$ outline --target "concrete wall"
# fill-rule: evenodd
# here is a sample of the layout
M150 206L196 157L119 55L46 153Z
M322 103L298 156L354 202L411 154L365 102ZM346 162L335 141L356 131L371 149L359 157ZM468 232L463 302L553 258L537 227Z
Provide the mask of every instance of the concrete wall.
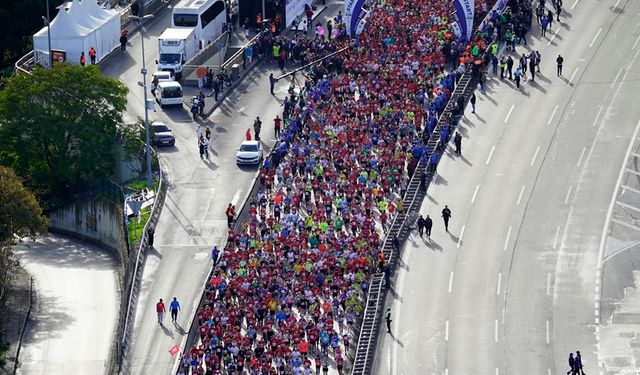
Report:
M96 198L86 201L73 203L66 207L58 210L49 215L49 225L51 230L74 236L113 250L117 254L119 262L122 258L121 256L126 247L126 242L124 229L122 208L115 203L103 198Z

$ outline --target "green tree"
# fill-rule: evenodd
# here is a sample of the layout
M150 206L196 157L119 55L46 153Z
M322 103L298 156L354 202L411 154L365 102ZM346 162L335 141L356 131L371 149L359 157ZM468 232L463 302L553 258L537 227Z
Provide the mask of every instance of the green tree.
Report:
M41 208L33 194L25 188L20 180L10 168L0 166L0 301L4 295L5 288L10 281L17 263L11 249L16 238L30 237L34 239L37 234L47 233L47 219L43 216Z
M23 180L26 186L38 196L45 209L51 209L68 200L77 192L83 191L112 174L115 166L114 149L117 127L122 121L122 113L125 109L127 89L121 82L101 75L97 66L84 67L67 64L58 64L52 69L35 69L32 75L21 74L7 80L4 90L0 91L0 139L4 140L0 151L0 164L11 167Z

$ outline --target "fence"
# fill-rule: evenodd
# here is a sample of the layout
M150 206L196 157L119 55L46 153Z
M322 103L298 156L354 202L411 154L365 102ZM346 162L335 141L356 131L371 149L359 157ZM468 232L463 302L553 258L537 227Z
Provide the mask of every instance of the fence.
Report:
M139 245L136 251L130 253L130 257L125 275L122 291L120 312L117 327L118 342L113 349L108 373L129 374L131 369L129 356L131 336L133 329L136 305L140 287L144 265L146 259L149 237L148 229L155 228L166 197L167 189L167 180L161 166L159 168L159 182L156 196L149 219L145 225L143 231L143 235Z
M232 73L232 68L234 64L242 64L245 51L247 47L253 44L269 32L265 29L254 36L252 39L242 46L231 56L228 59L224 60L225 56L221 54L220 60L216 65L215 61L210 61L215 54L208 53L212 56L199 63L195 57L183 66L183 77L185 77L183 83L185 85L194 85L197 80L195 77L195 72L199 67L212 68L214 75L223 70L229 73ZM253 60L255 64L258 60L258 51L254 51L254 55ZM215 48L215 43L211 43L208 47ZM225 43L224 49L226 53L228 43ZM206 64L207 60L212 64ZM228 42L229 35L226 42Z
M380 327L380 314L386 293L385 273L377 273L372 276L368 292L351 375L363 375L372 373L373 359L375 355L377 338ZM433 177L433 173L427 171L428 163L420 162L411 178L402 201L406 209L404 213L398 212L392 221L391 228L387 234L382 246L385 257L388 261L387 272L393 272L396 267L399 249L395 247L393 239L396 238L401 241L408 237L409 231L413 216L417 216L422 199L427 186L420 188L422 174L426 174L426 184L428 185ZM466 101L477 84L476 79L472 78L470 74L464 74L456 86L444 111L440 117L427 145L429 155L438 152L440 134L445 127L449 126L449 117L454 104L459 96L463 96ZM390 279L390 273L386 275Z

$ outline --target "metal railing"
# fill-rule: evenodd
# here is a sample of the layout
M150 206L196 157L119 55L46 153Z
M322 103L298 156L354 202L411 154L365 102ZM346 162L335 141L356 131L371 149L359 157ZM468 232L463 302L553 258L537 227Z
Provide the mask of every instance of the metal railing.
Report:
M136 252L129 254L131 258L136 258L130 260L129 266L133 265L133 269L128 267L125 278L122 300L121 309L117 332L119 333L118 341L115 355L117 366L111 373L125 374L129 374L131 369L128 355L131 348L129 344L132 336L136 305L140 287L144 265L146 259L149 237L148 229L156 227L167 193L167 180L160 163L158 168L159 172L159 182L157 192L151 211L149 218L143 229L143 234Z
M372 373L373 359L376 352L377 340L381 318L379 314L386 294L385 286L389 287L388 283L384 283L385 273L377 273L372 276L369 288L354 360L351 375L363 375ZM399 249L395 247L393 239L396 238L401 241L408 237L410 226L413 220L408 220L418 213L423 193L427 187L420 188L422 174L427 173L425 182L428 186L434 174L427 170L429 162L419 162L409 182L403 201L405 212L398 212L393 219L390 229L385 238L382 247L385 257L388 262L388 272L393 272L396 267ZM476 87L470 73L466 73L461 77L435 127L427 144L427 154L431 155L438 151L440 134L444 128L450 126L449 115L457 98L462 94L467 101L470 91Z

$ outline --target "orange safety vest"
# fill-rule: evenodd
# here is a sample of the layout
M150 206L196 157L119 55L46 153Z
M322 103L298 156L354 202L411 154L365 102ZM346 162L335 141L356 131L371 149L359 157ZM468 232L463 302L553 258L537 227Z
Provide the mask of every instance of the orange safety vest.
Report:
M95 56L96 54L96 53L95 49L91 48L89 52L90 57L91 56Z
M80 60L81 65L84 65L86 63L86 59L84 55L81 55Z

